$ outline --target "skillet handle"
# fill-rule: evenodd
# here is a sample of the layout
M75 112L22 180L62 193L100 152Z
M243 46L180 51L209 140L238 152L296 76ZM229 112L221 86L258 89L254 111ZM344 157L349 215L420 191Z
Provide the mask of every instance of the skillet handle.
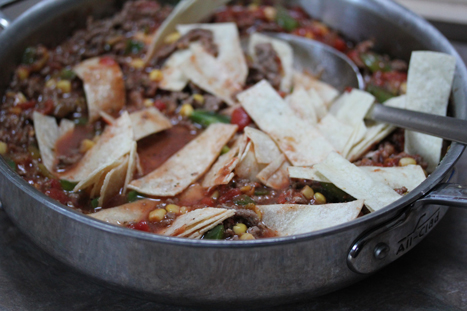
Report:
M438 185L427 195L413 204L396 217L362 234L354 243L350 248L347 258L347 265L353 271L360 274L370 274L382 268L397 259L420 242L437 224L447 211L448 207L462 207L467 208L467 187L460 185L447 183Z

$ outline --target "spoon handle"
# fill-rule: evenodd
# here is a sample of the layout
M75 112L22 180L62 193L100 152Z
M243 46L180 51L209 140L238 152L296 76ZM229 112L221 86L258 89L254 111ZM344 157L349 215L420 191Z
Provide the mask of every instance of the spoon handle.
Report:
M446 140L458 142L463 144L467 144L467 121L465 120L449 117L434 115L420 112L401 109L375 104L366 117L373 120L383 122L410 130L446 139Z

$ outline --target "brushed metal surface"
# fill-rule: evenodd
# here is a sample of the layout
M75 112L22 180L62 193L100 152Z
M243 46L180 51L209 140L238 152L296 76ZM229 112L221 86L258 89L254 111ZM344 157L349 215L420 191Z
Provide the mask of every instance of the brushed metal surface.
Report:
M294 237L245 242L190 241L157 236L101 223L62 206L30 187L1 160L0 165L0 197L10 218L32 241L61 261L88 275L115 286L133 290L150 299L180 304L231 305L246 303L258 306L287 303L316 296L348 285L363 278L346 267L347 251L357 237L367 230L384 223L395 216L446 178L448 173L464 149L460 144L453 144L439 167L424 183L403 199L380 211L334 228ZM382 48L387 47L395 56L406 57L410 49L416 47L448 52L460 59L450 44L428 24L390 1L382 0L376 1L311 0L301 1L314 16L320 14L326 22L334 26L339 25L346 34L355 39L367 38L380 31L378 38ZM4 70L0 78L0 87L5 86L22 50L28 45L39 42L54 43L65 37L72 27L82 23L84 14L110 14L117 3L112 1L73 1L57 0L43 2L32 12L26 14L0 35L0 65ZM466 119L466 69L460 65L456 72L453 115ZM389 35L407 45L389 44ZM352 18L359 18L359 24Z

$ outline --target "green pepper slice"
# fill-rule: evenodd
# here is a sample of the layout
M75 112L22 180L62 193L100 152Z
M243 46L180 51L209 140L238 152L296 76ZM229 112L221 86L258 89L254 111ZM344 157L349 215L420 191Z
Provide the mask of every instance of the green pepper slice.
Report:
M91 201L91 205L93 208L97 208L98 206L99 197L96 198L95 198Z
M68 80L72 80L76 77L76 73L73 70L65 68L60 72L60 78Z
M217 114L209 111L200 110L196 110L192 112L192 113L189 117L192 121L199 124L204 127L207 127L212 124L217 123L224 123L229 124L230 122L230 117L222 115Z
M140 52L144 47L144 44L141 42L134 40L127 40L126 42L125 51L125 55L132 54L136 54Z
M138 200L139 199L138 197L138 193L135 191L130 191L129 193L128 191L127 198L129 203L134 202Z
M22 63L26 65L30 65L34 63L35 62L36 54L36 48L32 47L27 47L24 52L22 56Z
M383 103L388 100L396 96L392 93L386 90L381 87L373 85L372 86L371 84L366 87L367 91L373 95L379 103Z
M60 180L60 184L63 190L68 191L73 191L73 190L77 184L78 183L68 181L66 180Z
M276 19L277 24L285 30L289 32L299 27L299 22L291 16L290 15L287 9L281 6L277 6L276 9L277 10Z
M389 63L388 64L386 60L384 60L382 56L374 53L368 52L370 53L362 53L361 52L360 57L363 62L371 72L375 72L380 71L387 72L391 70L391 67Z
M245 206L249 204L255 204L255 200L254 202L249 196L245 195L240 195L234 198L234 203L237 205Z
M224 239L224 226L221 224L215 227L207 232L204 236L204 239L220 240Z

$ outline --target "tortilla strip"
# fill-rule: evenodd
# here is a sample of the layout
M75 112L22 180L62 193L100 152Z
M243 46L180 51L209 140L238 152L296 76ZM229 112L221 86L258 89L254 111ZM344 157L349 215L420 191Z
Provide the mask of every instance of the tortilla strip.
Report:
M218 53L216 60L223 68L224 72L228 75L228 79L234 83L240 85L244 85L248 74L248 68L244 54L241 46L239 34L237 26L235 23L218 23L214 24L201 24L179 25L176 27L182 36L194 29L203 29L212 31L213 35L214 43L216 43L218 48Z
M345 158L349 158L349 154L350 154L354 146L358 144L364 140L368 132L368 129L365 121L361 120L357 124L353 129L351 136L349 139L342 152L342 154Z
M438 52L420 51L412 53L408 72L406 109L444 116L446 113L456 66L456 61L453 56ZM409 131L405 131L405 152L412 154L419 154L428 164L427 172L432 172L437 166L440 161L442 145L443 139L423 134Z
M393 131L394 131L394 127L390 125L383 123L375 123L369 126L368 125L365 135L361 141L355 145L350 152L346 154L346 158L350 161L354 161L358 159L362 156L374 145L382 140L387 136Z
M34 129L38 143L39 148L41 155L42 162L47 169L51 172L55 172L55 146L58 136L59 131L58 126L54 117L46 116L36 111L34 111L33 115Z
M172 91L180 91L184 89L190 79L184 74L183 65L188 61L192 54L192 52L188 49L186 50L181 50L177 51L170 56L164 64L162 71L163 77L158 86L162 89Z
M96 57L84 61L75 66L73 70L83 82L85 92L87 101L89 116L89 122L93 122L99 119L99 112L103 111L111 115L113 115L120 111L125 104L126 95L122 71L120 67L116 61L100 61L104 58Z
M108 199L118 194L120 190L124 185L129 163L129 158L130 157L126 156L120 160L120 164L116 167L112 169L109 173L105 175L104 181L100 191L100 196L98 200L98 206L101 207L105 204Z
M137 168L139 160L137 150L137 143L133 141L133 144L131 148L129 156L129 160L127 172L125 178L123 189L123 193L126 193L128 185L133 179L135 171Z
M411 191L427 178L423 170L420 165L410 165L403 167L385 167L363 166L357 167L368 174L374 180L385 184L394 189L398 189L404 187L406 187L408 191ZM310 180L321 182L330 183L331 181L324 176L314 167L288 167L289 178L294 178Z
M139 200L134 202L111 208L104 209L97 212L89 215L89 216L102 221L113 224L118 225L125 225L129 223L135 223L140 221L146 217L150 211L155 210L160 202L147 199Z
M294 87L302 86L308 91L312 89L316 91L320 97L328 107L339 95L339 91L330 85L317 79L306 73L295 70L293 77L293 83Z
M290 106L297 116L298 116L305 121L308 122L314 126L316 126L318 122L318 118L317 114L315 110L315 106L313 103L311 98L308 93L303 87L299 87L298 89L294 89L293 93L291 95L287 96L286 101Z
M340 105L340 109L338 109L335 115L338 120L353 127L357 127L358 123L364 120L364 118L375 101L375 97L368 93L357 89L352 89L348 96L345 96L343 101Z
M211 208L209 207L195 210L183 215L179 216L169 228L165 230L162 234L168 236L199 238L206 232L222 222L226 219L235 215L235 211L221 208Z
M357 218L363 206L363 200L357 200L352 202L344 203L317 205L280 204L276 205L256 205L262 214L262 222L269 228L276 231L279 236L287 236L315 231L339 225L348 222Z
M256 177L258 174L265 166L258 163L255 154L255 149L253 143L250 141L245 149L245 151L240 160L240 162L235 169L235 173L239 178L248 179L253 182L259 182L259 179Z
M352 127L340 121L335 117L331 114L327 114L318 124L317 126L319 130L326 139L331 143L335 150L342 153L345 147L348 143L352 136L353 131Z
M74 130L75 126L75 124L73 121L66 119L62 119L58 128L58 139L69 132Z
M323 160L334 148L319 132L315 127L299 118L268 82L263 80L247 90L239 94L238 98L244 108L260 128L265 132L274 140L293 165L298 166L310 166Z
M151 42L148 48L148 51L144 60L146 64L153 57L155 52L164 45L164 40L167 36L175 31L177 25L184 23L189 23L201 21L210 16L215 9L228 2L228 0L183 0L185 1L180 1L174 9L158 29Z
M366 205L371 211L375 211L381 209L402 197L388 186L375 180L367 173L361 170L356 166L348 161L337 153L333 152L322 162L314 166L317 170L335 185L355 198L364 200Z
M60 174L60 178L71 181L81 181L75 188L75 192L85 185L89 185L94 184L95 178L98 173L105 170L125 155L129 153L134 142L132 125L131 120L127 112L124 112L121 117L116 120L114 124L107 126L94 147L86 153L77 165L70 170Z
M139 140L145 137L150 135L167 129L172 127L170 120L163 115L159 110L154 107L150 107L130 114L132 124L135 137L135 140Z
M238 127L235 125L231 125L218 123L211 125L200 135L185 146L154 171L143 177L130 183L127 187L144 194L156 196L174 196L184 190L193 182L202 176L209 168L219 155L223 147L233 136L236 132Z
M283 74L281 81L280 90L284 92L289 93L292 87L293 71L293 50L291 46L286 42L281 40L275 39L265 35L255 32L250 37L248 48L248 52L255 62L256 60L256 56L255 47L259 44L270 43L280 59L282 68Z
M279 149L273 140L265 133L259 130L255 129L251 127L245 127L244 131L247 137L250 139L254 146L255 155L258 163L263 164L268 164L272 162L279 157L281 153Z
M223 184L228 184L233 178L235 174L233 172L238 164L247 144L247 140L245 135L241 135L237 140L231 148L226 154L220 156L216 162L212 167L207 173L202 183L203 187L207 188Z
M290 181L287 169L290 165L287 160L282 153L279 157L272 162L266 167L256 176L263 184L276 190L284 189L290 185Z

